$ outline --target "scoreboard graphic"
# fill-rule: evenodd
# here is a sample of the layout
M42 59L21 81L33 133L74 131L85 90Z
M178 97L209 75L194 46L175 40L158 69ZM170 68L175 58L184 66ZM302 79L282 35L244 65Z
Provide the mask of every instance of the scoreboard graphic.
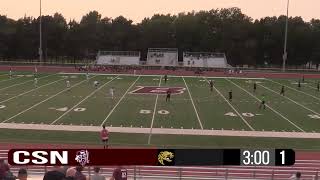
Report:
M89 166L139 165L158 166L219 166L224 165L241 166L290 166L295 164L295 152L290 149L257 150L235 149L13 149L8 152L8 161L10 165L56 165Z

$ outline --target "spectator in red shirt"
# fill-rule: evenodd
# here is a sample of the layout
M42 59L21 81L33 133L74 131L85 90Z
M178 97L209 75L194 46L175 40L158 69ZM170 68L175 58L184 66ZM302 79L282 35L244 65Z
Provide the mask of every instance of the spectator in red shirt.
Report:
M127 169L123 168L121 166L117 167L115 170L114 168L113 175L110 179L111 180L127 180Z
M104 146L104 149L108 148L109 133L109 132L105 127L105 125L103 125L103 128L100 133L100 136Z

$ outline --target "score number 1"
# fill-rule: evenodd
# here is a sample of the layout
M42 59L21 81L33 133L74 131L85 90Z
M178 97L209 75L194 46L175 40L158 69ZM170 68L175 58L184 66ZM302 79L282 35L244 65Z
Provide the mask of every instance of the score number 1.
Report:
M275 165L278 166L289 166L294 165L295 161L295 152L291 149L276 149L275 152Z

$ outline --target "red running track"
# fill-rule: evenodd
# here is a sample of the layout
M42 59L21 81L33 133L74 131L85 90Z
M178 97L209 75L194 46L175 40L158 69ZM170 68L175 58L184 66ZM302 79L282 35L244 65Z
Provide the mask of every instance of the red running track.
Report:
M306 78L320 78L320 73L293 73L271 72L245 72L241 74L229 74L224 71L204 71L202 75L197 74L193 71L183 70L180 69L176 70L147 70L141 69L143 70L136 70L136 74L147 75L155 75L164 74L182 76L205 76L220 77L224 77L228 76L232 77L236 76L237 77L263 78L302 78L303 75ZM80 71L76 68L72 66L59 66L55 65L53 66L37 66L38 72L57 72L72 73L83 72L85 71ZM11 67L12 71L34 71L34 66L26 65L13 66L5 65L0 65L0 71L9 71ZM123 74L134 74L133 69L128 70L120 72L115 72L109 68L104 71L100 70L101 71L92 71L92 73L103 73L108 74L112 73Z

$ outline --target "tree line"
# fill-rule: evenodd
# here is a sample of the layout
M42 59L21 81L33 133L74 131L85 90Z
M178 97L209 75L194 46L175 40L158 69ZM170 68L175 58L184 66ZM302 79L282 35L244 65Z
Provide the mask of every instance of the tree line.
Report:
M181 56L183 51L209 51L226 53L229 64L238 65L244 64L253 65L269 64L280 65L282 61L284 38L284 31L286 16L272 17L265 17L258 20L254 20L241 12L240 8L224 8L207 11L180 13L176 15L155 14L150 18L145 18L140 22L136 24L131 20L121 16L114 18L103 17L96 11L92 11L82 17L80 22L73 20L67 21L62 14L56 13L52 16L42 16L42 39L44 60L65 58L72 59L82 59L94 56L99 50L130 51L141 51L144 60L148 48L178 48ZM37 59L39 50L39 18L25 17L15 20L0 15L0 58L6 60L29 59ZM320 63L320 20L316 18L307 23L300 17L290 17L288 33L288 64L295 65L305 64L311 60L315 65Z

